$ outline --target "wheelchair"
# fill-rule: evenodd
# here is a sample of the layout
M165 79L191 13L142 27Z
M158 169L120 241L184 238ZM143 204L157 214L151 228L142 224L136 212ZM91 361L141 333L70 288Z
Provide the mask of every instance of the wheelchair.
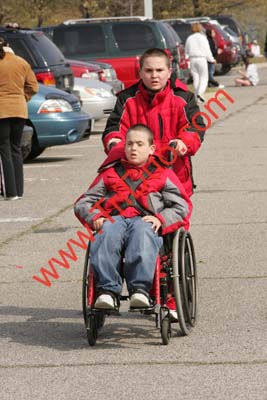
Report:
M172 326L176 323L172 321L169 308L165 305L170 294L174 297L178 316L179 333L184 336L189 334L191 329L195 326L197 318L198 294L197 269L193 241L190 232L181 228L174 233L165 235L163 246L158 255L155 268L154 280L150 294L152 301L151 307L140 309L131 309L128 311L140 312L145 315L155 315L156 328L160 329L162 344L167 346L172 334ZM97 340L99 330L103 327L106 317L111 314L118 314L118 310L113 311L93 308L96 297L96 284L92 268L90 265L90 241L87 248L85 259L83 275L82 300L83 314L87 335L88 342L90 346L94 346ZM121 296L120 301L128 300L130 296ZM122 261L122 271L123 269L123 259Z

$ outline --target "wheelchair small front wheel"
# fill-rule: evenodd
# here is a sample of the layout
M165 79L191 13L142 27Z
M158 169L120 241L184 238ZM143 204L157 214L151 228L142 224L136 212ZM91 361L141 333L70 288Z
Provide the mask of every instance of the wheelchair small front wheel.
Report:
M162 319L161 324L161 336L163 345L168 345L169 341L171 337L171 325L170 320L168 316L166 316Z
M88 342L90 346L94 346L96 343L98 334L97 327L97 319L95 314L92 314L87 317L87 326L86 328L87 332L87 336Z

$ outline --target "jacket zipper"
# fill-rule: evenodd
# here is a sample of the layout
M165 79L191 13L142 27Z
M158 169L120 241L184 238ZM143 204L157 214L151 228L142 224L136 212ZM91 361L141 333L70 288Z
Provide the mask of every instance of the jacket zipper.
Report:
M162 140L163 134L163 122L162 118L160 114L158 114L159 127L160 131L160 137Z

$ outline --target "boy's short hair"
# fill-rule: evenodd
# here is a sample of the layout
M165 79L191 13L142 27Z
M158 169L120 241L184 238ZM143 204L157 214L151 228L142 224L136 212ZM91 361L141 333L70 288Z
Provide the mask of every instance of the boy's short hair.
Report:
M153 145L154 141L154 137L153 133L147 125L141 124L136 124L132 126L131 126L128 130L126 134L126 140L127 138L127 134L130 132L137 131L141 131L146 133L148 138L149 145Z
M165 59L168 67L169 69L171 66L171 64L170 59L168 55L165 51L165 50L158 48L150 48L144 52L140 58L140 68L142 69L143 66L145 61L148 57L161 57Z

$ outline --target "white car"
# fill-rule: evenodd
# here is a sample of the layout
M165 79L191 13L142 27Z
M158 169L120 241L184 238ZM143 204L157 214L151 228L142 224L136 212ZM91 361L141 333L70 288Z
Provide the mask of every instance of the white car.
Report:
M108 117L112 111L115 105L116 101L116 97L114 94L113 88L108 84L95 80L74 77L74 90L79 92L82 105L82 110L86 112L90 115L92 119L97 120Z

